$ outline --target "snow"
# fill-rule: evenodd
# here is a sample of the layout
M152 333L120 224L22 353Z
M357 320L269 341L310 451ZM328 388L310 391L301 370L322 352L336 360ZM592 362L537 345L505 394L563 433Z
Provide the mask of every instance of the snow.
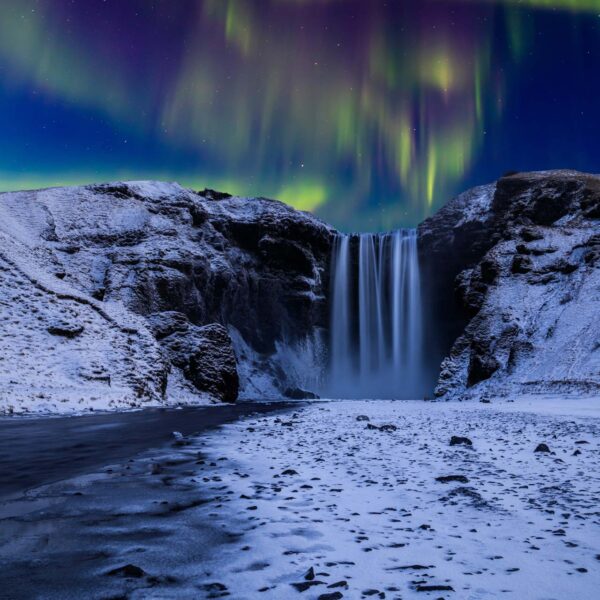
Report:
M593 597L600 584L600 522L596 508L600 485L599 459L600 403L581 399L577 410L539 399L535 402L495 405L444 403L366 401L313 404L291 416L270 416L229 425L204 439L201 447L211 459L228 458L206 474L207 481L220 480L210 488L232 494L202 509L215 524L245 532L243 537L206 566L212 580L224 583L234 598L316 598L339 589L347 599L365 597L366 590L378 590L374 598L465 598L559 599ZM321 583L299 595L292 588L312 566ZM448 445L451 435L469 436L475 449ZM436 482L435 477L460 474L469 478L468 484ZM420 592L417 588L430 585L451 586L454 591ZM549 456L533 452L539 442L546 442L554 453ZM397 431L368 430L367 425L395 424ZM340 580L348 583L339 588L326 588ZM370 422L357 421L358 415L369 415Z
M461 217L457 222L455 226L456 228L464 226L467 223L486 220L489 216L491 212L491 208L496 188L496 184L489 184L470 189L457 197L455 203L460 206L461 213Z
M560 600L595 597L600 581L600 520L597 504L600 488L600 405L592 397L562 404L559 397L532 397L513 402L476 403L405 401L358 401L302 403L284 411L250 416L199 436L186 437L96 473L30 490L24 498L5 501L0 507L3 517L0 532L14 532L0 548L0 560L20 589L27 586L25 573L47 581L48 598L65 597L61 582L67 577L71 596L154 598L315 599L338 590L343 598ZM128 579L105 575L130 563L143 570L144 577ZM311 587L300 593L292 584L310 584L304 577L312 567L316 576ZM453 435L470 437L473 447L448 444ZM465 476L469 481L442 483L436 477ZM76 576L67 572L76 553L78 567ZM552 453L534 452L540 442L548 445ZM428 592L427 586L452 587Z
M141 315L173 309L198 313L209 322L230 318L205 307L214 304L210 284L235 281L241 288L253 286L245 277L247 270L263 268L251 253L239 248L218 230L234 221L253 223L297 221L309 231L327 232L331 229L312 216L273 200L233 197L215 202L173 183L139 181L0 194L0 254L4 268L0 282L0 335L3 353L0 374L0 413L63 412L135 407L152 404L207 403L216 399L194 392L183 380L176 367L171 368ZM255 361L241 366L244 396L282 396L275 383L282 368L275 357L248 357ZM84 326L82 334L74 339L57 340L46 331L51 321L67 318ZM194 223L194 210L211 215L217 224ZM86 377L96 366L109 375L99 379ZM248 346L239 336L238 358L242 361ZM172 294L166 300L158 288L166 281ZM317 285L319 273L304 281L308 287ZM167 377L167 398L163 397L163 388ZM198 281L191 281L191 269ZM269 372L259 372L264 364ZM202 280L210 282L203 290Z

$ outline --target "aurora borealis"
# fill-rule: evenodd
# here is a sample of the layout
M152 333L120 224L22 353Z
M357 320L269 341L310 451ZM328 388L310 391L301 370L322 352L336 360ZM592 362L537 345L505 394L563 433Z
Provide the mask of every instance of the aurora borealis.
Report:
M313 210L342 229L379 230L415 224L464 188L498 178L504 171L565 167L600 172L600 0L146 0L1 0L0 11L0 186L2 190L120 179L168 179L195 188L211 187L235 193L276 197L302 209Z

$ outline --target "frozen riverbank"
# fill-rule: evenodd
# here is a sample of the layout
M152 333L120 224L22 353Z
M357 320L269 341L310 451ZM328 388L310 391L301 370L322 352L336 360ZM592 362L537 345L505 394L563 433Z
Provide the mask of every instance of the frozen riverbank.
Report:
M336 402L305 405L292 413L261 415L234 422L173 447L159 449L104 472L35 490L24 500L4 504L0 530L0 563L17 598L34 597L32 586L46 598L80 597L83 591L100 598L327 598L557 599L593 597L600 584L600 512L596 503L600 490L600 408L591 400L559 408L555 399L502 404L395 402ZM470 438L472 445L450 445L452 435ZM544 442L551 452L534 452Z

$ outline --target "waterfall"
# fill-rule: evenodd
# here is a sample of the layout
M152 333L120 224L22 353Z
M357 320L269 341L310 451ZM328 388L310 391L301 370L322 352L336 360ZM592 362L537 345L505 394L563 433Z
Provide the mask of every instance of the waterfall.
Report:
M387 234L339 235L333 248L330 359L328 392L332 397L347 398L415 398L424 396L425 376L423 365L423 322L416 230L401 230Z

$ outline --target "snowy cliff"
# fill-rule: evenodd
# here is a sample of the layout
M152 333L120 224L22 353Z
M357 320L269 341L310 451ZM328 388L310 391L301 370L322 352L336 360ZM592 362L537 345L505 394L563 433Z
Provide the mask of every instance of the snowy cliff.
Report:
M315 218L276 201L233 197L208 190L197 193L169 183L136 182L0 194L0 412L59 411L137 406L150 403L203 402L209 400L234 401L239 391L245 396L280 396L285 389L302 383L295 378L294 362L311 359L313 335L325 321L326 305L322 290L333 230Z
M600 177L569 171L550 171L535 173L520 173L502 178L495 184L474 189L456 198L419 228L420 244L428 279L434 282L431 292L441 299L434 307L434 321L450 320L457 336L448 356L443 360L436 395L446 397L484 398L488 395L509 395L544 393L600 395ZM455 304L449 301L454 292Z

